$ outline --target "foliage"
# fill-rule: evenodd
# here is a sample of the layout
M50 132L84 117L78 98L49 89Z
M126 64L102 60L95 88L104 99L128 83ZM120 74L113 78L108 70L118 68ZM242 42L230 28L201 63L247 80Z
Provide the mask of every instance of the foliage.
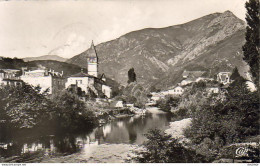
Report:
M193 83L191 87L187 87L184 89L186 89L181 98L177 108L177 114L179 111L183 111L179 113L184 114L186 114L186 116L191 116L192 112L193 112L197 109L200 109L207 101L208 103L208 93L206 93L206 91L204 87L204 83Z
M150 92L160 92L162 90L155 88L157 87L153 85L153 86L150 87Z
M192 124L190 128L185 131L185 135L189 138L197 145L197 149L206 152L207 157L213 157L222 146L232 144L230 143L240 142L244 141L247 137L257 135L259 134L259 92L250 92L247 88L244 80L238 77L229 87L227 91L223 97L212 96L206 100L206 102L193 110L191 115L192 119ZM210 144L205 142L212 142Z
M243 47L244 59L248 64L250 66L250 70L253 77L253 79L257 86L259 82L259 52L259 40L260 42L259 33L259 0L248 0L250 1L246 2L245 6L247 10L246 19L247 23L246 32L246 42Z
M138 156L133 159L135 160L142 163L186 163L203 162L205 161L202 156L196 154L196 152L183 146L183 144L179 143L177 139L171 138L171 135L168 135L164 133L161 133L161 131L157 129L153 129L155 130L150 130L146 135L146 136L148 140L143 145L144 149L145 150L136 152Z
M241 76L240 75L237 67L235 67L230 77L231 80L236 80L241 78Z
M128 75L128 83L135 82L136 80L136 75L134 69L135 68L131 68L130 70L129 68Z
M177 107L180 101L180 98L179 97L175 97L170 95L166 95L168 96L165 96L165 98L159 99L156 103L157 106L162 110L166 112L170 112L172 107Z
M31 128L38 124L43 123L44 119L48 117L47 115L52 109L51 103L45 96L46 92L42 93L40 87L38 87L32 88L31 86L27 85L24 85L20 86L16 86L18 87L10 86L5 86L1 88L0 89L0 105L1 117L2 117L8 122L5 122L15 128Z
M62 93L55 97L54 97L53 101L55 104L56 111L54 119L58 128L65 129L72 132L74 131L81 130L86 130L90 129L95 126L96 122L97 122L93 112L83 101L81 101L77 95L66 91L63 91Z
M93 114L85 104L84 102L80 101L77 95L72 94L68 92L64 92L51 100L46 97L48 91L42 92L40 87L32 87L28 85L24 85L20 86L4 86L0 88L0 120L5 122L4 124L8 129L12 130L24 128L39 128L43 129L50 128L57 131L61 129L66 129L67 133L79 129L88 129L92 128L95 124L96 120Z
M148 97L147 96L148 92L139 84L135 83L137 82L133 82L129 84L124 88L124 89L121 97L120 97L123 101L127 103L131 103L140 108L144 108L147 101L148 101Z

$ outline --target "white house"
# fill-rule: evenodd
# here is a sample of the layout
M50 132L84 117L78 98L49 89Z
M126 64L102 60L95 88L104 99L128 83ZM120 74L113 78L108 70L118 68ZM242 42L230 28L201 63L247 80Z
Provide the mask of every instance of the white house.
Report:
M112 107L119 108L123 108L124 106L124 104L122 100L115 100L111 102L110 105Z
M173 88L171 88L167 91L168 93L168 95L182 95L184 91L184 90L181 86L177 86Z
M164 97L163 93L158 92L160 93L152 92L151 95L152 95L151 99L152 101L156 101L163 97Z
M67 82L65 83L65 87L66 89L70 87L71 85L75 85L80 88L81 88L82 91L87 92L88 92L88 88L94 88L92 89L95 94L96 90L94 87L94 76L92 76L88 74L87 74L82 71L82 72L72 75L67 78Z
M23 83L23 81L19 78L21 77L16 75L19 75L20 70L14 69L0 69L0 86L3 85L15 85L13 86L22 85Z
M87 68L88 66L88 73L84 73L83 70L81 72L68 77L65 85L66 89L73 86L77 88L79 88L86 94L90 94L88 93L92 92L97 96L103 95L101 94L103 93L107 98L111 98L112 91L111 87L106 84L106 79L104 74L102 74L101 78L98 78L98 58L97 53L93 42L93 40L87 57L88 61Z
M21 77L21 81L22 80L26 83L33 86L40 86L42 92L48 89L49 89L48 95L49 94L57 94L57 93L65 88L65 78L63 77L63 73L59 73L54 71L55 70L49 70L38 69L40 70L24 71Z
M213 94L215 94L220 92L220 88L218 87L207 87L206 89L209 94L215 93Z
M182 86L187 85L191 83L196 82L196 79L192 78L188 78L186 79L181 81L180 85Z
M104 84L102 86L102 90L103 94L106 94L104 95L108 98L111 98L112 91L111 87Z
M231 83L230 76L231 76L231 72L221 72L217 74L217 81L225 85Z

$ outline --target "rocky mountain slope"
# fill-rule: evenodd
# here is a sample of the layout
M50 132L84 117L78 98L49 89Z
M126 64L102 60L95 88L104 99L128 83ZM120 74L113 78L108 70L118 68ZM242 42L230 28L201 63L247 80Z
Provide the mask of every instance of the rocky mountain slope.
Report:
M64 62L68 59L64 58L63 58L57 55L42 55L44 56L34 57L27 57L22 59L26 62L38 60L52 60L62 62Z
M114 40L99 44L96 47L99 58L99 66L100 72L104 72L108 76L114 79L122 85L126 85L128 77L127 73L130 68L134 67L137 77L138 83L148 86L153 85L162 88L174 85L182 79L181 74L185 69L190 70L206 70L208 75L213 77L218 71L231 71L235 66L242 67L242 59L241 48L244 42L245 23L229 11L222 13L216 13L208 15L184 24L172 26L164 28L148 28L128 33ZM89 50L88 50L66 61L83 67L87 67L87 57Z

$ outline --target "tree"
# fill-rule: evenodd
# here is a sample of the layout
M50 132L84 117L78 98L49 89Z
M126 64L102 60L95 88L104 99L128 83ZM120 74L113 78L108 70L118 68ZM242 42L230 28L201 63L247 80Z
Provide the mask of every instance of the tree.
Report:
M260 41L259 34L259 0L248 0L250 1L246 2L245 6L247 10L246 19L247 23L246 32L245 36L246 42L243 47L244 58L243 59L247 62L250 67L250 71L252 75L254 83L257 85L258 85L259 81L259 39Z
M231 80L235 80L241 77L238 71L237 67L235 67L230 77Z
M81 131L86 131L93 128L96 124L97 120L94 114L88 106L84 102L79 99L78 95L65 91L63 91L58 95L54 97L53 102L56 106L55 107L56 110L53 118L56 122L56 127L60 129L65 130L68 132L73 132L83 130Z
M135 82L136 80L136 75L134 69L135 68L131 68L130 70L129 68L128 75L128 83Z
M1 119L6 121L6 124L8 124L14 128L32 128L48 119L49 119L49 113L52 109L51 103L45 96L46 93L41 93L41 87L32 87L28 85L16 86L18 87L10 86L5 86L0 89L0 111Z
M153 129L155 130L150 130L145 136L147 137L148 141L147 141L143 144L144 150L142 151L136 151L137 156L132 159L136 160L137 162L144 163L188 163L199 162L203 162L205 161L203 157L201 155L197 155L195 151L191 149L189 149L182 144L178 142L178 140L171 137L172 136L165 133L163 133L157 129Z

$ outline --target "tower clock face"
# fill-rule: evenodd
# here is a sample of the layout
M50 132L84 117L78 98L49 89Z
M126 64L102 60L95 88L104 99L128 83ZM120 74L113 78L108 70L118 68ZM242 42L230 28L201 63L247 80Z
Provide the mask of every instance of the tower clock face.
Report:
M96 63L97 61L97 59L95 58L89 58L89 62L92 63Z

